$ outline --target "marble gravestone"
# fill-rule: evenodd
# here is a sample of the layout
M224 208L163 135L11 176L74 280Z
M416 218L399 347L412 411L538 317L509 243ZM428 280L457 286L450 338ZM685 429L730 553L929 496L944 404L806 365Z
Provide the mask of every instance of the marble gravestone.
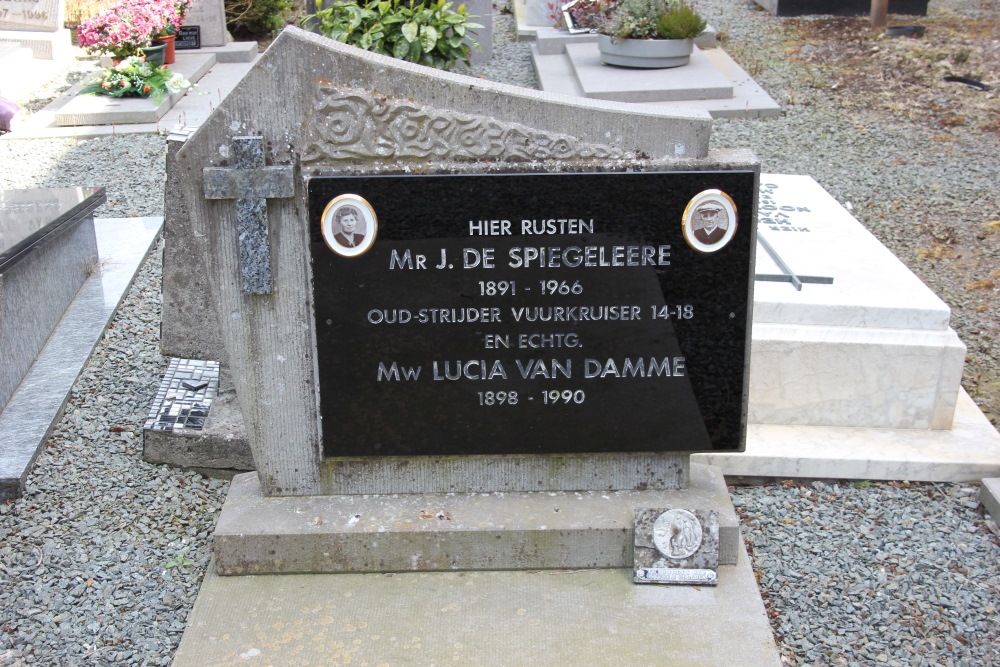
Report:
M187 211L184 240L202 275L258 473L236 477L216 533L216 568L220 574L632 566L631 524L637 506L717 512L720 565L733 565L740 549L737 522L721 475L713 468L688 464L690 451L741 451L746 411L746 370L757 163L747 151L708 152L708 114L676 114L560 97L440 72L359 50L288 27L235 89L172 158L174 209ZM720 215L727 221L710 226L701 217ZM689 284L677 276L702 276Z
M760 197L760 241L767 249L757 254L751 383L750 419L751 423L925 430L950 430L959 394L966 348L950 325L950 308L815 181L807 176L768 175L762 178Z

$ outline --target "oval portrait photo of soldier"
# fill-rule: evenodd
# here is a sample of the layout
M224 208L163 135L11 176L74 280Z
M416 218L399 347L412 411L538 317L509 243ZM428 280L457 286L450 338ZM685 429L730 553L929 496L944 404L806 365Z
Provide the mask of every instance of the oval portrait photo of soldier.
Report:
M331 200L324 209L321 225L323 238L330 249L337 254L346 257L357 257L368 251L373 244L377 235L377 217L371 205L362 197L352 194L343 194Z
M689 245L700 252L711 253L722 249L734 237L737 227L737 214L734 202L728 195L718 189L709 189L698 194L686 205L682 220L684 237Z

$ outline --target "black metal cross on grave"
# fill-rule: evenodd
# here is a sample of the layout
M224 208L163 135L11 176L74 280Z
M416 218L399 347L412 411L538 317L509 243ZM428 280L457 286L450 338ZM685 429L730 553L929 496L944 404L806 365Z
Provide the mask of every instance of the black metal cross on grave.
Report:
M782 272L781 274L755 274L755 280L759 281L782 282L789 282L800 292L804 283L823 284L833 284L833 277L809 276L798 275L794 272L766 239L762 230L758 229L757 241L774 261Z
M264 139L260 136L238 136L231 139L232 167L210 167L203 170L205 196L209 199L236 199L237 223L243 291L248 294L269 294L273 291L270 256L267 198L290 198L295 194L294 169L290 166L265 166Z

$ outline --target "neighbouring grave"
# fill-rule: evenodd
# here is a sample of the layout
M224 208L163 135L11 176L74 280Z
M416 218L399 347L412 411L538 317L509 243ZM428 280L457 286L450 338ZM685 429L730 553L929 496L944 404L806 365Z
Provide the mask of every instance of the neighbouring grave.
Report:
M184 21L184 26L177 47L181 50L205 47L216 47L225 46L228 40L226 27L225 8L223 0L192 0Z
M64 0L0 0L0 42L16 43L31 50L32 58L44 60L61 60L69 57L71 48L70 31L64 27L65 7Z
M867 16L871 13L872 0L755 0L757 4L776 16L830 15L839 16ZM895 14L920 15L924 17L927 13L928 0L890 0L888 4L888 12Z
M757 253L751 382L750 421L755 423L903 429L950 430L958 398L966 348L950 327L950 308L835 200L808 176L765 175L761 180L759 237L766 246Z
M98 261L93 212L106 200L103 188L58 188L56 189L0 190L0 347L3 351L3 363L0 367L0 413L4 408L79 289Z

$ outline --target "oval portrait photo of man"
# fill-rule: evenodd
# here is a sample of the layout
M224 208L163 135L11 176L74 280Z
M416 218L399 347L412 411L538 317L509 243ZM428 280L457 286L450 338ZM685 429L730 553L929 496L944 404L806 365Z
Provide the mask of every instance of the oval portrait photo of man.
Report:
M324 240L330 249L337 254L346 257L358 257L371 248L377 235L377 217L371 205L362 197L352 194L343 194L330 201L325 208L322 217L322 233Z
M706 253L716 252L726 246L735 234L737 227L737 214L734 202L728 195L718 189L709 189L698 194L686 205L682 220L684 237L688 244L696 250Z

